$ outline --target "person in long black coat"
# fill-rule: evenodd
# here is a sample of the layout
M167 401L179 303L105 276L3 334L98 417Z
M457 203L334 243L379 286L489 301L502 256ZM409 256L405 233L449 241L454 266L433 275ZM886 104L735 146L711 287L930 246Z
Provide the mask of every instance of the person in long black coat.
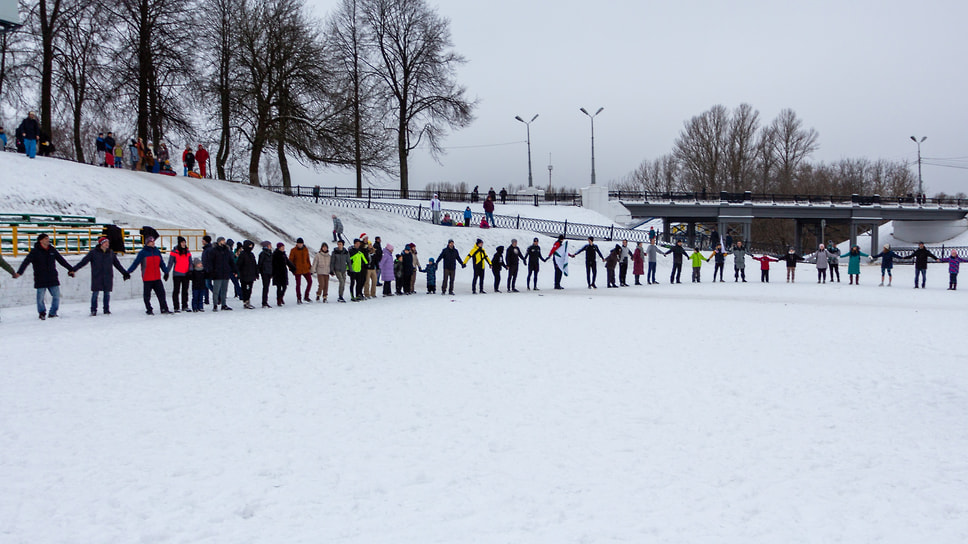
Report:
M241 298L243 301L245 309L254 309L250 302L254 281L259 277L259 267L255 256L253 252L254 242L247 240L243 242L243 248L237 260L238 276L241 283Z
M277 301L278 306L284 305L284 296L286 292L289 280L289 272L295 273L295 266L289 258L285 251L285 246L282 242L278 242L275 250L272 255L272 275L273 283L276 287Z
M98 245L87 253L81 261L77 263L69 273L72 277L82 268L89 263L91 264L91 316L96 316L99 294L103 292L103 315L110 315L110 295L113 289L113 269L117 269L126 282L130 276L118 260L117 256L110 248L110 240L105 236L98 238Z
M22 275L28 265L32 265L33 269L37 309L41 320L51 317L57 317L57 312L59 308L60 298L59 280L56 267L58 263L70 272L73 268L50 243L49 235L40 233L33 248L17 270L17 276ZM47 291L51 292L52 298L50 313L46 312L45 297Z
M258 270L262 283L262 308L272 308L268 303L268 296L269 290L272 280L272 255L271 244L268 240L261 242L261 250L259 255L257 264Z

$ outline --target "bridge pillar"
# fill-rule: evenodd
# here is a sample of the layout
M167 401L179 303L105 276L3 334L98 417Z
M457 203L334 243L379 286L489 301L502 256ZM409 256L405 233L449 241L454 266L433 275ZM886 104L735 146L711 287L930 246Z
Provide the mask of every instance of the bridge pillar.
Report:
M849 241L851 248L857 243L857 222L851 221L849 225Z
M875 222L871 226L871 242L870 255L876 255L879 251L879 224Z
M794 220L795 224L794 239L793 245L796 252L800 252L801 244L801 233L802 227L801 222L798 218Z
M687 225L687 238L689 248L695 247L696 241L696 222L688 222Z
M663 218L663 225L662 240L667 243L671 243L671 221L667 218Z

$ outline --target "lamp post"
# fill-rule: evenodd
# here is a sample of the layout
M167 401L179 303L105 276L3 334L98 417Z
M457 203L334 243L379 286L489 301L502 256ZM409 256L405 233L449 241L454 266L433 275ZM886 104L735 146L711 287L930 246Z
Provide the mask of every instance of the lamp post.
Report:
M589 117L591 121L591 184L595 186L596 180L595 169L594 146L594 118L603 111L604 107L600 107L594 114L590 114L583 106L580 111Z
M919 141L915 136L910 136L911 140L917 144L918 152L918 163L919 185L918 198L919 202L923 193L923 182L921 172L921 161L920 144L926 140L926 136L922 137Z
M530 121L526 121L519 116L516 116L515 119L525 124L527 128L527 138L528 160L528 187L533 188L532 166L531 158L530 135L530 124L538 118L538 114L535 114Z

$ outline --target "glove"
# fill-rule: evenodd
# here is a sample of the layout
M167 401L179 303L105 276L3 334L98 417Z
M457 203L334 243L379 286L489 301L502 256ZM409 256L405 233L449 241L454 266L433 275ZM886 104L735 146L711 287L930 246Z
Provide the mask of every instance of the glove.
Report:
M169 278L169 274L165 273L163 277L163 280L167 282Z
M124 275L123 273L123 279L124 281L128 281L129 280L131 276L129 273L125 273Z
M68 276L73 278L75 276L75 272L72 270L68 272Z

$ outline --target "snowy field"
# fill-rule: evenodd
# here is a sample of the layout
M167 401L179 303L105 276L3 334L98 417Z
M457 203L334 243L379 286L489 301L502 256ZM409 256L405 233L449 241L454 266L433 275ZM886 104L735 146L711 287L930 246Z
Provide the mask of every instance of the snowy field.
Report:
M605 290L605 269L599 266L598 290L587 290L577 261L563 291L553 291L551 266L542 268L540 291L511 294L469 295L470 269L458 271L457 295L396 297L359 303L295 305L291 288L285 308L229 312L146 317L140 300L115 300L110 317L88 318L86 302L67 302L58 320L39 321L30 305L3 309L0 388L0 543L264 543L268 542L387 543L829 542L956 543L968 541L968 357L961 342L967 323L965 291L948 292L945 265L930 265L927 290L913 290L913 267L896 267L894 287L878 287L878 267L863 266L861 286L816 284L812 265L800 265L797 284L782 283L783 268L773 265L773 284L760 284L755 266L749 266L749 283L710 283L711 265L704 266L704 283L669 286L667 260L660 262L659 285ZM442 229L374 212L359 211L353 225L396 245L412 239L432 257L454 231L464 252L479 229ZM286 214L277 197L242 202L243 186L217 190L291 235L316 227L310 246L327 230L325 209L312 221L307 203ZM169 215L171 203L163 196L138 206ZM511 232L486 231L488 250L510 236ZM192 199L192 223L210 220ZM81 195L90 182L72 178Z

